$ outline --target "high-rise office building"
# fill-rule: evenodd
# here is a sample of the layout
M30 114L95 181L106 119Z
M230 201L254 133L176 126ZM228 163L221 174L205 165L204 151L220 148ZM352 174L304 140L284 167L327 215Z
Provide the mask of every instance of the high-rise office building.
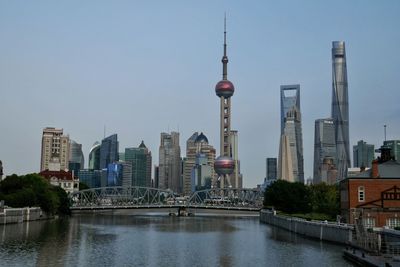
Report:
M181 161L179 139L179 132L171 132L171 134L167 133L161 133L161 138L159 150L159 189L170 189L177 193L182 193L181 170Z
M215 172L219 175L219 186L216 181L212 182L214 186L218 186L221 188L232 187L231 180L232 174L235 169L235 162L232 158L231 137L231 97L233 96L235 88L232 82L227 79L227 73L228 59L227 55L226 32L226 19L225 17L224 30L224 53L221 61L223 66L222 80L216 84L215 89L216 94L220 99L220 156L215 160L214 165Z
M2 179L3 173L3 169L2 162L0 159L0 182Z
M361 140L356 143L358 144L353 146L353 167L369 167L369 169L372 165L372 161L375 159L374 154L375 148L374 150L374 145L370 144L368 144L362 140Z
M213 179L215 179L215 172L213 168L214 164L216 151L215 151L214 147L209 144L206 136L202 133L195 132L187 141L186 153L186 157L183 164L184 168L183 177L183 191L185 195L190 195L196 187L194 186L198 185L198 179L193 178L194 173L193 171L196 166L196 162L198 162L200 157L205 157L205 161L201 161L202 166L204 164L203 169L206 168L205 165L213 167L212 168L210 176ZM203 172L204 176L206 174Z
M63 129L57 129L53 127L48 127L43 130L42 140L41 155L41 165L40 170L43 171L47 169L57 170L68 170L69 154L69 136L63 134Z
M240 171L240 162L238 154L238 131L236 130L231 130L230 137L230 143L232 159L234 160L235 166L232 175L231 183L233 188L242 188L242 181L243 177Z
M96 141L91 148L89 154L89 164L88 168L92 170L100 170L100 147L101 147L100 143Z
M335 165L336 152L335 131L334 120L330 118L320 119L315 120L314 150L313 178L314 185L323 181L322 176L322 169L327 167L324 164L324 158L333 158L332 162L330 161L325 161L332 165Z
M154 172L153 187L155 188L159 188L159 168L156 164L154 167Z
M292 180L296 182L300 182L304 183L304 167L303 152L302 129L302 123L300 107L300 85L282 85L280 89L281 93L281 132L280 157L289 157L289 153L291 158L279 158L278 163L278 168L281 169L277 172L282 176L277 177L280 179ZM289 173L289 168L293 173L291 176ZM287 165L291 163L291 168Z
M197 151L196 140L199 135L198 132L195 132L187 139L186 144L186 156L183 161L183 191L185 195L189 195L191 193L192 189L192 171L195 165Z
M213 179L214 179L215 173L213 166L214 165L210 165L208 156L206 154L198 153L196 157L196 161L192 171L191 179L192 178L191 184L192 188L191 191L193 192L197 190L202 190L211 188L211 184Z
M342 41L334 41L332 45L332 105L331 116L334 121L335 127L336 158L336 164L338 172L337 180L339 181L347 177L347 170L350 166L349 130L349 111L348 92L347 71L346 60L345 43Z
M400 140L386 140L388 141L384 141L384 146L388 146L390 149L391 156L394 157L395 160L400 163Z
M100 148L100 169L104 169L108 167L108 164L116 162L119 160L118 156L119 156L118 152L119 146L117 135L118 134L114 134L112 135L107 137L103 139Z
M79 170L77 176L79 177L79 181L85 184L90 188L97 188L101 186L101 181L100 183L101 177L101 170L85 169L81 169L83 170Z
M78 144L76 141L72 140L70 140L70 144L69 161L69 170L74 172L75 175L78 175L77 174L80 169L84 169L84 155L82 151L82 144Z
M277 158L266 158L266 176L267 180L276 180L277 178Z
M142 141L138 148L125 148L125 162L130 163L132 169L131 186L151 187L151 178L152 158L151 153L145 145L143 141Z

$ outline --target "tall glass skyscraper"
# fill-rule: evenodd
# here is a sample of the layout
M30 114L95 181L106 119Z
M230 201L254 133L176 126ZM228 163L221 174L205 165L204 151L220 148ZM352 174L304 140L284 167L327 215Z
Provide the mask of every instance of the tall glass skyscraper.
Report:
M368 144L362 140L361 140L356 143L358 144L353 146L353 166L356 167L370 167L372 166L372 162L374 159L374 153L375 149L373 144Z
M167 133L161 133L161 140L159 150L159 189L170 189L177 193L182 193L181 168L180 146L179 143L179 132L171 132L171 134Z
M113 163L119 160L119 156L118 152L119 142L118 144L117 134L114 134L110 136L103 139L101 144L100 151L100 169L106 169L108 166L108 164Z
M280 87L281 93L281 140L279 157L278 162L278 178L298 182L304 182L303 144L302 139L302 126L300 106L300 85L284 85ZM287 173L292 172L292 175ZM289 163L292 166L288 166ZM287 176L289 177L282 177Z
M321 172L323 168L324 160L325 158L336 159L336 151L335 132L334 121L330 118L325 119L319 119L315 120L314 152L314 156L313 177L314 183L318 183L322 181L321 176L322 176Z
M151 153L145 145L143 141L142 141L138 148L125 148L125 161L131 165L131 173L132 171L131 180L131 186L151 187L151 178L152 158Z
M100 143L96 141L91 148L89 154L89 164L88 168L91 170L100 170L100 147L101 147Z
M277 158L266 158L266 171L267 169L266 176L267 180L276 180L277 178Z
M346 61L345 43L342 41L334 41L332 49L332 108L331 112L335 125L336 158L338 174L337 180L339 181L347 177L347 170L350 165L349 135L349 115L348 92L347 72Z

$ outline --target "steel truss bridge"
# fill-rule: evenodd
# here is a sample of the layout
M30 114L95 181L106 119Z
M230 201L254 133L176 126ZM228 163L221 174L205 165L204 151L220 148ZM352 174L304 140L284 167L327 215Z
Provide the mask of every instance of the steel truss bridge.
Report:
M94 210L117 209L148 209L177 208L179 216L181 210L192 209L215 209L230 210L253 211L258 211L262 208L263 200L262 192L256 189L216 188L193 192L191 196L180 197L169 190L164 190L156 188L140 187L103 187L84 190L70 194L70 198L72 205L71 210Z

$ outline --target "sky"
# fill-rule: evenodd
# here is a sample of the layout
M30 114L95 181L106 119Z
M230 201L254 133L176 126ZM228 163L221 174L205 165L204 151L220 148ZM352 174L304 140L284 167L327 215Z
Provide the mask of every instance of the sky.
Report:
M210 142L219 152L219 100L215 94L215 84L222 78L223 28L224 12L227 16L228 64L228 79L235 84L235 93L232 99L232 128L239 131L239 154L245 187L252 187L262 182L266 174L265 158L278 156L280 128L280 84L300 84L305 178L312 176L313 163L314 119L330 117L332 86L332 70L331 53L332 41L343 40L346 44L349 100L350 149L360 139L379 147L385 138L383 125L387 124L387 139L400 139L400 51L400 1L337 1L333 4L326 1L182 1L19 1L0 0L0 154L5 174L38 172L40 167L41 139L43 127L63 128L65 133L82 145L87 165L90 146L106 135L117 133L121 152L127 147L137 147L143 139L153 156L153 164L158 164L158 152L161 132L180 131L181 156L185 156L186 141L195 131L204 132Z

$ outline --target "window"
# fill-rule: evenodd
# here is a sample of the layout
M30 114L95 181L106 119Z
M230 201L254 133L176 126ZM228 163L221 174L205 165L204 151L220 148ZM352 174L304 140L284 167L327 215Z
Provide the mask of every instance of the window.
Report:
M388 218L386 221L386 226L390 227L388 228L400 227L400 218L395 217L393 218Z
M375 218L373 217L365 217L367 218L363 218L363 223L364 227L368 229L371 228L375 227Z
M364 202L365 200L365 190L364 186L359 186L358 189L358 201L360 202Z

